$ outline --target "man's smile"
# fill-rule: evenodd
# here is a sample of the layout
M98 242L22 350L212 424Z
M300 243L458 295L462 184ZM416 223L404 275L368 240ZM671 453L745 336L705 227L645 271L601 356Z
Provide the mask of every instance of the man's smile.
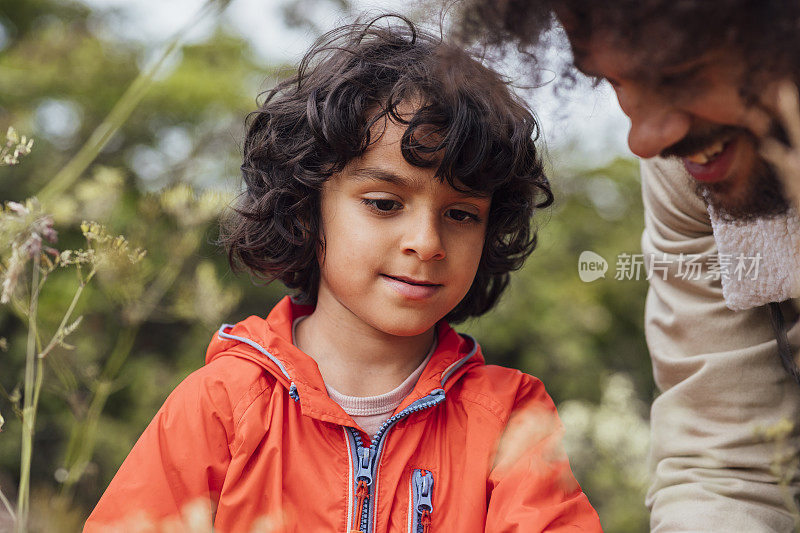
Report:
M722 141L724 140L718 140L708 148L685 158L689 161L696 164L704 165L715 159L725 148L730 142L730 140Z
M736 138L725 140L719 140L707 148L691 155L682 158L684 166L689 174L698 181L709 183L715 183L723 180L728 177L741 139Z

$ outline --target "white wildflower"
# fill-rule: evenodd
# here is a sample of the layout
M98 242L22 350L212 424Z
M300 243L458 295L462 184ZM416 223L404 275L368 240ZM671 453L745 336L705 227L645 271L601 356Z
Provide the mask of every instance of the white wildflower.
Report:
M6 202L4 207L0 212L0 240L11 244L11 253L7 260L2 277L2 292L0 296L0 303L5 304L9 302L28 261L45 251L57 258L58 252L52 248L45 245L45 241L52 243L56 242L58 238L52 217L41 212L41 208L36 199L27 199L24 204L16 202ZM52 261L46 260L45 265L52 265Z
M25 136L20 136L13 127L9 127L6 136L6 143L0 151L0 160L2 164L10 166L15 165L19 162L19 158L29 154L33 146L33 139L29 139Z
M24 269L25 261L23 252L21 253L19 244L13 242L11 256L5 273L4 273L2 285L2 295L0 295L0 304L7 304L10 300L15 288Z
M16 213L22 216L29 214L28 208L17 202L9 201L6 205L11 211Z

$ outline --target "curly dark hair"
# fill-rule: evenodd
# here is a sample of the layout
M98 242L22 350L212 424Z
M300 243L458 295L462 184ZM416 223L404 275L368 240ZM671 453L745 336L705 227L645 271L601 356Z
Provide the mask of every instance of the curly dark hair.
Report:
M497 73L485 67L466 50L418 29L408 20L394 14L341 28L324 35L303 58L295 75L264 94L258 109L249 115L241 168L246 189L223 222L220 242L226 246L233 271L247 270L257 278L268 282L277 279L300 293L301 300L315 302L320 277L317 252L325 247L321 239L320 194L323 183L376 141L373 126L385 118L407 127L401 142L401 154L411 165L436 169L436 177L454 187L492 195L483 252L476 276L466 296L445 318L452 323L483 314L495 304L509 282L509 272L519 268L536 246L536 231L531 222L534 209L552 205L553 196L534 142L538 137L538 124L529 109ZM416 106L413 115L398 113L398 105L410 102Z
M731 50L740 56L749 76L741 90L746 94L757 91L765 77L781 76L800 81L800 3L793 0L613 0L601 2L593 0L463 0L458 16L457 32L462 40L470 42L478 41L492 46L513 44L521 51L531 52L534 59L541 56L538 52L541 47L553 43L542 40L556 24L556 13L562 18L569 18L570 38L573 45L587 41L594 35L601 32L615 44L631 52L632 66L644 76L660 81L660 71L666 66L678 64L712 50Z

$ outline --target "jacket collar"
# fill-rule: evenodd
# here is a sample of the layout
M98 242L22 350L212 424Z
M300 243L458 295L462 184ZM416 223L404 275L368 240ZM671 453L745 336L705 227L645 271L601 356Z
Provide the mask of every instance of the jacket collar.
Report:
M278 303L265 319L253 315L234 325L223 325L211 341L206 354L206 364L221 356L235 356L255 362L275 377L280 384L289 390L292 396L299 399L302 414L337 424L352 426L353 420L342 408L329 397L316 361L292 344L292 324L296 318L310 314L313 310L313 306L298 304L286 296ZM471 337L460 335L443 320L437 324L438 342L433 354L412 391L399 406L399 410L436 389L448 390L469 368L485 363L479 346Z

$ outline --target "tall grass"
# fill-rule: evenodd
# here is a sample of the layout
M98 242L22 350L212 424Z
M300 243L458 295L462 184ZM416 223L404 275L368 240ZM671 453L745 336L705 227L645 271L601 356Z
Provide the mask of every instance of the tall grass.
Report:
M80 325L81 317L72 317L85 289L99 269L111 268L123 262L133 266L143 259L144 251L130 246L125 237L111 234L101 224L86 222L80 226L86 241L86 249L57 251L53 246L58 236L48 211L54 201L78 182L103 148L125 123L152 85L160 69L181 47L187 34L202 21L210 17L218 17L231 0L207 0L196 14L171 38L163 45L150 66L142 70L85 143L36 196L23 202L6 202L0 213L0 252L3 256L1 304L10 305L18 316L27 322L26 355L22 395L0 389L21 420L20 479L15 507L1 490L0 501L13 520L15 533L27 531L30 524L30 483L37 410L42 387L46 357L56 347L72 349L66 340ZM136 331L174 281L186 259L195 252L201 241L200 231L188 231L169 263L128 318L128 327L120 335L93 394L87 416L73 428L66 457L67 476L61 494L69 496L73 486L81 477L93 453L98 421L112 388L112 383L131 350ZM45 344L38 321L38 307L41 295L50 274L64 268L74 269L77 281L72 296L55 331ZM14 128L8 128L6 144L0 148L0 166L16 165L33 148L33 140L19 136ZM220 209L219 198L203 197L193 205L202 204L204 213ZM4 347L8 340L0 337L0 342ZM27 272L30 279L23 287ZM0 416L0 428L6 422Z

